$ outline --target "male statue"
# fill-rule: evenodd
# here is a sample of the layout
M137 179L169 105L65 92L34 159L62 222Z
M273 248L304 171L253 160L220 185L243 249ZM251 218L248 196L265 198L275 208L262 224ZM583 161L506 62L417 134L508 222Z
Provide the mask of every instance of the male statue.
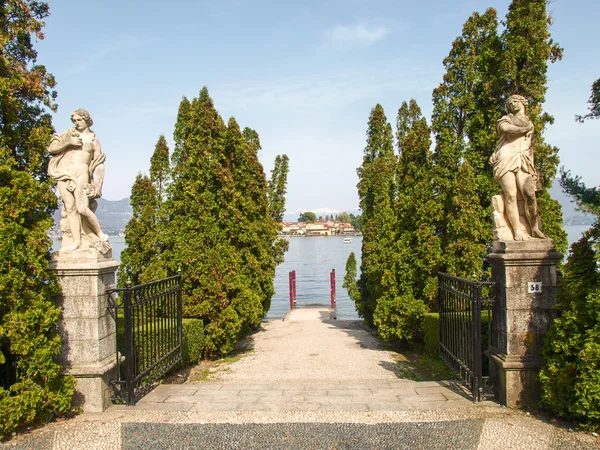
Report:
M107 235L102 232L97 218L94 212L97 206L96 198L101 197L104 174L104 162L106 155L102 153L100 143L91 129L93 122L88 112L83 109L78 109L71 114L71 120L75 127L52 136L48 149L52 157L49 163L48 173L57 181L58 188L64 205L61 226L63 233L63 245L67 245L62 251L70 252L87 246L91 246L105 253L110 248Z
M494 178L501 185L504 196L504 211L511 227L514 240L521 241L530 237L543 239L547 238L541 231L535 192L538 176L534 163L532 144L532 138L534 130L533 124L526 115L527 100L521 95L511 95L506 102L509 113L497 121L496 128L500 138L493 154L490 159L490 163L493 167ZM519 204L522 200L528 229L524 229L520 221Z

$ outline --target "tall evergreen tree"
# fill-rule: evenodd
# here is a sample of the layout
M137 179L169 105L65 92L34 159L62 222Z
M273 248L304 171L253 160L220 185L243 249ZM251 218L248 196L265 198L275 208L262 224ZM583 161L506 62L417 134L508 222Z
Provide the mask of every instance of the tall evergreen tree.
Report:
M494 125L502 110L500 104L501 88L497 73L502 45L497 32L498 23L496 11L489 8L484 14L475 13L465 22L462 35L453 42L452 48L444 63L446 70L443 81L433 92L434 107L432 125L436 141L434 157L434 184L437 197L442 207L440 219L437 223L437 231L441 241L442 258L440 268L459 276L478 278L492 233L490 203L492 195L499 193L501 189L494 181L488 161L494 149L497 138Z
M120 286L125 286L128 282L134 285L155 280L162 277L155 277L153 271L148 270L149 266L157 259L159 253L156 245L157 235L157 228L156 219L158 194L149 177L138 173L131 192L130 201L133 212L132 217L126 226L125 233L126 248L121 252L121 264L118 271L118 281Z
M378 300L384 295L388 298L394 298L396 289L394 262L394 248L396 221L394 210L396 158L394 154L392 130L382 106L378 104L372 110L368 121L367 142L364 152L362 166L356 170L360 180L358 184L359 202L362 213L363 232L361 266L361 273L358 282L360 297L356 302L357 311L369 325L374 325L373 316Z
M397 138L399 157L397 169L397 196L396 203L398 239L397 246L397 260L402 262L404 267L397 274L399 284L401 291L411 293L418 299L434 307L437 289L437 273L441 259L440 241L435 225L440 218L441 208L434 193L431 142L431 131L416 101L412 100L408 105L405 101L398 111L397 122Z
M56 331L60 311L52 299L59 289L54 275L48 271L51 243L46 233L52 224L51 212L56 209L57 203L52 183L47 174L47 147L53 128L48 110L56 111L54 86L56 82L43 66L37 64L37 53L32 44L34 38L43 39L43 19L48 16L48 4L41 2L18 0L2 0L0 5L0 272L0 371L6 369L10 358L15 357L17 381L9 387L0 387L0 439L19 425L37 420L48 421L53 414L65 412L70 408L74 387L73 378L60 376L60 366L54 361L61 350L61 341Z
M567 262L564 266L562 281L558 291L556 309L558 316L546 337L543 353L545 365L540 374L542 389L542 400L556 415L580 422L585 428L598 429L600 422L600 275L598 268L600 257L600 196L597 188L587 188L578 177L573 177L567 172L561 171L561 184L566 193L572 195L580 208L595 215L595 222L578 241L572 244Z
M547 12L547 0L513 0L510 4L502 37L504 45L501 70L506 98L512 94L519 94L528 99L530 103L527 114L535 126L533 149L536 169L540 178L537 199L543 232L554 240L557 250L564 253L567 249L566 233L563 227L562 211L558 202L550 197L548 190L557 174L558 159L558 148L547 144L544 139L544 133L546 126L553 123L554 118L542 109L547 88L547 71L548 61L553 62L562 59L562 48L552 40L549 30L552 19Z
M207 90L203 88L198 97L190 101L185 98L181 102L174 134L175 148L172 157L171 181L167 188L165 207L166 225L160 239L164 251L160 258L168 263L168 271L172 273L180 267L184 281L184 314L189 317L198 317L204 321L206 338L205 351L210 355L224 354L229 352L240 337L258 326L269 308L274 291L273 282L276 265L282 261L286 245L277 238L278 224L270 215L267 194L267 180L258 158L260 143L258 135L254 130L247 129L243 131L232 117L226 127L215 108Z
M156 189L159 199L163 200L165 193L165 189L169 179L170 168L169 161L169 148L164 135L161 134L155 146L155 149L150 161L150 178Z
M589 119L600 119L600 78L592 84L591 93L590 97L587 103L589 104L589 113L583 116L579 115L576 115L576 120L581 123Z
M283 216L285 212L285 198L287 183L287 178L289 170L289 158L286 154L276 156L273 170L271 172L271 177L268 186L268 197L271 216L275 221L280 222L283 220Z

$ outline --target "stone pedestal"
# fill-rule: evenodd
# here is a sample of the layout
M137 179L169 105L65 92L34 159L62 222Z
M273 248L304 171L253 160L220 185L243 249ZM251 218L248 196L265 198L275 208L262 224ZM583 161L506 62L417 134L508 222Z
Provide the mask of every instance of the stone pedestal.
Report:
M492 276L499 288L493 307L493 317L491 343L491 376L495 383L495 392L500 403L509 407L528 407L537 405L540 398L540 385L538 379L538 374L542 364L541 351L546 333L554 319L553 309L557 286L556 264L564 257L554 249L554 242L550 239L532 239L525 241L494 241L493 251L487 257L492 267Z
M113 259L110 250L104 255L95 249L86 249L69 252L54 252L49 268L57 274L62 291L57 300L62 313L59 325L59 332L64 342L60 360L64 373L74 376L77 382L74 405L82 408L84 412L102 412L111 404L111 389L109 383L116 366L116 329L114 320L107 310L108 300L106 289L115 285L115 272L119 263Z

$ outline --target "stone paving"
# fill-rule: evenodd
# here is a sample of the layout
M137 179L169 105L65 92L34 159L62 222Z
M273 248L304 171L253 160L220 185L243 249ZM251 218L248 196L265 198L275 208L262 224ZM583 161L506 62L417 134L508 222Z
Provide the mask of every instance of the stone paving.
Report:
M387 349L357 321L330 321L327 309L298 309L282 321L271 321L249 339L253 350L218 373L219 380L159 386L132 407L114 405L102 414L85 414L17 436L1 446L16 449L177 449L200 448L223 449L316 449L325 448L348 449L566 449L589 450L599 448L597 438L550 424L525 412L503 408L491 401L474 404L460 384L453 382L417 382L398 378L393 370L397 355Z

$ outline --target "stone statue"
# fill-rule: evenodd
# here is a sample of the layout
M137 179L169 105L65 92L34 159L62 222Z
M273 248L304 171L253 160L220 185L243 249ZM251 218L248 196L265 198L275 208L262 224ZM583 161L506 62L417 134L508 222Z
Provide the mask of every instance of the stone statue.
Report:
M496 124L496 128L500 138L493 154L490 159L490 163L493 167L494 179L502 186L503 198L493 198L493 203L495 211L495 239L522 241L531 238L547 238L541 231L536 198L536 188L538 181L538 175L534 165L533 149L531 145L534 129L533 124L526 115L527 100L521 95L511 95L506 102L509 113L498 120ZM497 230L507 223L511 227L503 233Z
M79 249L92 247L104 254L111 248L108 242L108 236L102 232L99 222L94 212L98 206L95 199L101 197L104 174L104 162L106 155L102 153L100 143L91 128L93 121L88 112L83 109L78 109L71 114L71 120L75 127L52 136L48 149L52 157L49 163L48 172L57 182L59 191L64 207L62 211L61 230L63 234L62 251L70 252Z

